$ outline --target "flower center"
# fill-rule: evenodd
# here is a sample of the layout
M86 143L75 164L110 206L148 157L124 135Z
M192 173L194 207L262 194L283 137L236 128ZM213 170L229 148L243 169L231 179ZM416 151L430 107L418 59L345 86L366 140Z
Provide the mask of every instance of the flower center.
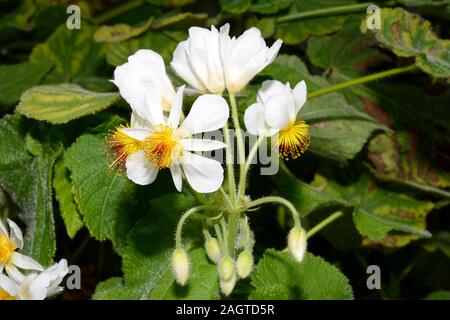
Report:
M145 139L143 148L147 158L154 166L160 169L170 167L174 160L182 154L182 147L180 141L181 138L177 130L167 125L159 125L153 129L149 136Z
M143 142L133 138L126 134L123 129L126 128L122 125L120 125L109 134L107 138L107 144L109 148L113 158L113 160L109 166L111 168L117 167L118 165L119 169L124 169L126 160L134 153L142 149L143 147Z
M296 121L286 128L279 132L278 139L276 143L280 154L282 158L287 159L295 159L299 157L308 147L310 143L310 135L308 130L309 126L303 121Z
M15 300L15 298L9 294L9 293L4 290L0 288L0 300Z
M0 264L8 264L11 260L13 254L15 250L16 249L14 244L10 241L8 237L3 234L0 234Z

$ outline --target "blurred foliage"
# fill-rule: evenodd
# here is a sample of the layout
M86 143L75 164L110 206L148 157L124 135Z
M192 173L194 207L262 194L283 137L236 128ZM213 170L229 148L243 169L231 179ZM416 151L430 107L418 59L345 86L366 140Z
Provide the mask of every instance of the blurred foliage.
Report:
M140 187L109 169L104 137L112 127L129 120L129 110L110 82L114 69L140 48L150 48L160 53L168 66L178 42L186 39L188 27L230 24L232 33L237 35L247 28L257 26L270 44L279 37L285 42L277 59L255 78L239 98L241 111L253 102L261 81L272 78L295 85L300 80L306 81L309 92L385 70L416 63L419 68L414 72L333 92L310 100L301 111L301 116L311 127L312 145L302 158L282 163L276 176L260 176L255 165L249 186L251 198L276 193L290 199L302 215L307 230L331 214L341 212L343 216L309 239L309 252L300 266L284 252L276 251L285 247L285 236L292 223L282 207L270 206L248 215L257 240L255 250L257 265L250 281L240 282L232 298L271 299L449 299L450 215L450 152L449 105L450 47L448 37L450 14L450 1L407 0L374 2L381 7L381 31L366 30L366 2L351 0L200 0L77 1L51 0L0 0L0 35L0 217L18 218L25 227L25 252L47 266L56 257L65 257L82 268L82 291L65 291L64 299L219 299L217 272L203 252L200 223L189 223L187 237L191 260L191 285L181 288L174 282L169 263L176 223L183 211L199 202L189 189L177 194L169 177L163 174L156 186ZM382 272L382 290L368 290L366 267L379 264ZM81 9L81 31L66 28L67 7L76 3Z

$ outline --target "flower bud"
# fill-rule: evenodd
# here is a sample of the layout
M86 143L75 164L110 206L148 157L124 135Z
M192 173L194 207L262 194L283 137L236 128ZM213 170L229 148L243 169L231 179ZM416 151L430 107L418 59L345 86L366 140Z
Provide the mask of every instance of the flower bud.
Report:
M303 259L307 246L306 234L304 230L299 227L295 227L290 230L288 237L288 247L291 253L297 261L301 262Z
M234 275L235 277L234 263L233 259L229 256L224 256L220 262L218 269L221 280L226 281L230 280Z
M225 296L229 296L233 290L235 286L237 279L236 275L234 272L232 276L229 280L225 280L227 281L221 279L220 282L220 287L222 292Z
M244 278L248 277L251 272L253 268L254 263L252 254L248 251L246 250L239 254L237 261L236 262L236 267L239 277Z
M175 249L172 255L172 265L173 273L174 277L178 284L182 285L183 286L187 282L189 275L189 260L188 256L186 252L183 248L178 248L176 249Z
M215 238L210 237L206 242L205 245L205 249L208 256L210 260L217 264L218 263L219 263L221 256L221 252L217 239Z

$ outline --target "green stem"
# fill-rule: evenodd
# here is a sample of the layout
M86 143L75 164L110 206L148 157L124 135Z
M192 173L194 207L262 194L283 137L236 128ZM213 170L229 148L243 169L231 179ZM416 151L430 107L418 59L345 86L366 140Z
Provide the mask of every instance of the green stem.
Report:
M229 219L228 232L228 252L233 258L234 256L234 250L237 232L237 228L239 217L240 211L236 209L230 211Z
M194 207L185 212L180 219L177 226L175 238L177 248L181 247L181 239L182 229L185 222L188 217L195 213L207 207L205 206L196 206L198 207Z
M102 24L109 20L113 19L121 15L126 12L136 8L140 6L144 3L144 0L135 0L126 3L113 9L112 10L101 15L95 18L94 21L98 24Z
M341 211L339 211L331 215L322 221L311 229L306 233L307 238L313 237L312 236L319 231L324 228L335 220L344 215L343 214Z
M233 163L231 151L231 145L230 140L228 123L226 123L223 129L224 137L224 141L227 146L225 150L226 160L227 171L228 183L230 198L230 200L233 206L237 205L236 204L236 183L235 179Z
M261 135L255 143L250 151L245 164L243 171L243 178L244 180L242 184L240 180L238 195L240 197L241 197L245 195L245 187L247 176L248 171L252 161L258 149L261 144L266 138L265 136Z
M292 215L294 222L295 226L300 227L300 221L299 214L295 207L292 204L292 203L285 199L280 197L272 196L267 196L269 197L265 197L252 201L246 205L250 208L261 205L261 204L270 203L278 203L283 205L287 207L290 211Z
M348 88L354 86L359 85L376 80L387 77L415 70L417 67L414 63L405 67L394 68L389 70L373 74L352 80L317 90L312 92L308 94L308 99L310 99L326 94L336 91Z
M343 14L355 12L366 11L367 7L374 3L367 2L367 3L354 4L334 7L322 9L307 11L284 16L276 19L276 23L283 23L295 20L306 18L316 17L321 16L325 16Z
M244 169L246 160L245 159L245 148L242 133L240 126L238 112L237 105L234 93L229 93L229 97L232 111L232 115L233 123L236 133L237 144L238 148L239 164L240 169L239 186L239 191L238 196L236 200L239 202L243 196L242 192L246 193L245 192L245 176Z

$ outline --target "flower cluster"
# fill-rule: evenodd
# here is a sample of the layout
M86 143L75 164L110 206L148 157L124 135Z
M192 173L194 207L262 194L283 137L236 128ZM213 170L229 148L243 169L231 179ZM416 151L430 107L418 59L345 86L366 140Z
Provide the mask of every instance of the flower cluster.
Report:
M306 248L306 235L300 224L298 212L286 199L270 196L252 201L245 194L246 178L250 163L258 148L269 136L282 158L296 159L309 147L310 138L307 124L298 118L298 113L306 101L306 84L302 81L293 88L276 80L265 81L258 92L256 102L246 109L244 119L245 126L250 134L260 137L246 159L245 146L240 127L236 97L254 77L275 59L282 44L279 39L269 48L257 28L251 28L237 38L229 35L230 26L226 24L219 29L213 26L209 29L190 27L188 39L179 43L174 52L170 66L188 84L175 89L167 74L163 58L157 53L148 49L141 49L128 58L128 62L115 69L113 82L132 109L130 124L126 126L120 125L108 135L107 142L113 158L110 166L125 171L128 178L139 185L148 185L156 180L159 170L169 169L176 189L181 192L184 178L196 193L212 193L220 190L222 202L217 204L216 197L200 197L206 202L189 210L180 218L176 235L176 248L172 256L173 274L178 283L183 286L189 278L189 257L181 242L182 226L191 214L200 214L204 219L205 248L208 256L217 265L222 292L227 296L231 293L238 278L247 278L253 269L253 251L254 238L248 222L247 210L270 202L286 205L293 215L294 227L288 235L288 246L294 258L301 262ZM236 134L239 162L239 186L236 182L228 123L230 112ZM224 184L224 170L220 162L196 153L225 149L228 181ZM193 135L223 130L224 141L198 138ZM187 114L183 112L183 97L186 92L197 95Z
M19 252L23 247L23 236L20 228L13 221L8 219L9 232L4 223L0 219L0 300L41 300L54 295L62 291L62 289L59 285L68 271L67 262L64 258L58 263L46 269L33 259ZM33 272L25 275L19 270L33 270ZM6 275L2 273L6 270Z

